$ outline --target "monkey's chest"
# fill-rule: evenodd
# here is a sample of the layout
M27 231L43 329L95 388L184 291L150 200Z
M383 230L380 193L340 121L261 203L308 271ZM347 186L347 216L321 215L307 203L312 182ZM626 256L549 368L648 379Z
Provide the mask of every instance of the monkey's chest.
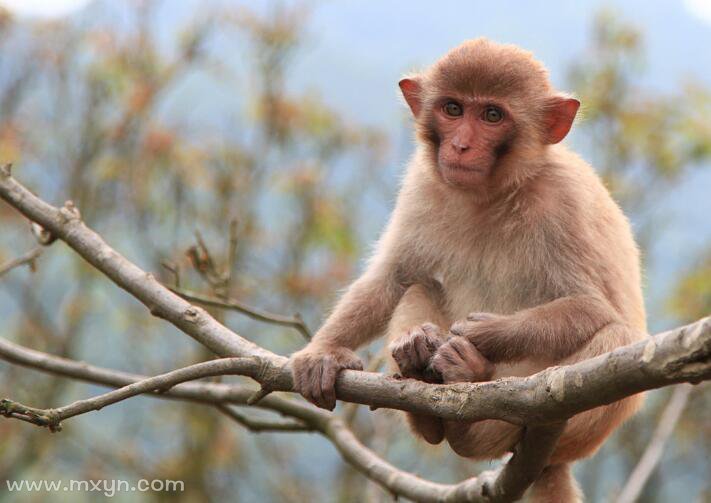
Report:
M543 264L539 264L531 257L503 246L497 253L474 252L465 257L458 263L450 263L450 268L441 268L434 277L442 284L445 300L445 308L452 321L463 318L468 314L475 311L508 314L546 302L551 298L549 277Z

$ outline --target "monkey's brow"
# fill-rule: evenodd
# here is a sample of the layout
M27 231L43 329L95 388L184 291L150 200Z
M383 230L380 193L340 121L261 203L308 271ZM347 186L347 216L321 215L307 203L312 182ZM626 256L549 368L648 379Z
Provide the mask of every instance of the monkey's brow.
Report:
M473 104L484 105L493 104L506 108L505 101L502 97L498 96L452 92L444 92L434 101L441 102L448 100L454 100L464 104Z

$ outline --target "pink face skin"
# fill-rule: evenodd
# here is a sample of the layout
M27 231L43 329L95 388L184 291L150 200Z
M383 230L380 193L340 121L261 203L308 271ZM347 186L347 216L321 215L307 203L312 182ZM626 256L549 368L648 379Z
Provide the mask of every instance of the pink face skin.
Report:
M446 97L436 101L433 108L434 126L439 137L438 160L439 171L445 182L460 188L472 188L482 185L491 173L498 157L512 137L514 129L514 123L510 114L503 104L494 100L480 98L464 100Z

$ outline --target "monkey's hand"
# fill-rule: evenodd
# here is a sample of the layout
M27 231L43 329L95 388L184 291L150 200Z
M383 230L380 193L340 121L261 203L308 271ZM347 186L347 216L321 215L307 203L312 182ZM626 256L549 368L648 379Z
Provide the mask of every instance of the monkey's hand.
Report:
M516 343L510 340L514 321L510 316L479 312L468 314L466 319L454 323L450 328L450 332L455 336L463 337L476 347L476 350L491 362L497 362L509 359L508 354L513 352L516 348L511 345Z
M335 383L338 373L343 369L363 370L362 361L354 352L344 347L332 348L323 348L308 346L302 350L292 355L290 359L295 389L310 402L322 408L333 410L336 404Z
M394 341L389 348L402 376L408 378L412 378L429 382L440 382L437 376L428 370L431 359L439 346L443 343L444 335L439 327L431 323L427 323L411 329L404 335Z
M456 335L440 346L432 359L431 365L433 370L440 374L444 383L471 382L478 382L490 380L493 373L494 367L490 361L485 358L468 339Z

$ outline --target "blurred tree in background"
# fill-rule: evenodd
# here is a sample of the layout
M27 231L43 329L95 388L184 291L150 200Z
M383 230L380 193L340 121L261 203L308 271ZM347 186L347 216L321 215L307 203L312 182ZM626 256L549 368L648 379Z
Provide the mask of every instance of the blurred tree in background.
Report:
M72 198L86 222L135 262L159 275L166 283L222 299L235 298L278 313L300 313L314 330L337 292L355 273L358 259L368 251L363 229L375 216L384 221L383 203L396 189L384 166L389 149L383 133L353 123L313 92L294 93L288 84L289 67L296 60L310 13L304 8L279 6L262 16L243 8L201 13L173 40L167 40L156 21L157 2L143 2L126 5L106 5L102 15L91 21L22 23L0 9L0 161L13 160L18 177L56 204ZM326 440L302 434L246 434L213 411L177 403L137 399L103 411L99 420L76 418L57 436L15 421L0 422L0 479L184 479L185 493L132 493L130 498L195 500L324 501L380 501L390 497L344 464ZM711 94L696 83L682 83L679 93L667 96L640 91L638 79L644 51L641 34L607 13L593 26L591 46L571 71L571 87L585 104L585 120L577 126L592 160L639 229L643 244L663 237L664 229L650 222L649 209L658 193L672 188L692 168L711 157ZM38 262L39 273L16 270L0 279L1 336L30 347L108 367L151 374L206 358L202 348L152 316L62 246L48 248ZM401 467L436 480L453 481L473 475L479 468L442 448L428 449L412 440L394 411L361 411L351 404L343 407L363 442ZM668 392L654 392L645 410L577 471L590 501L604 501L621 486L645 447ZM665 501L658 491L667 478L685 474L706 479L711 467L710 425L701 412L709 405L708 393L695 392L666 458L664 477L655 475L643 500ZM87 386L0 363L0 388L11 389L18 401L56 406L88 394ZM669 299L670 311L683 323L711 312L711 262L707 255L680 281L677 294ZM297 331L257 323L230 311L212 311L221 321L265 347L285 355L303 344ZM34 246L25 222L4 204L0 208L0 262ZM225 46L236 52L236 58L224 58ZM2 491L0 500L20 501Z

